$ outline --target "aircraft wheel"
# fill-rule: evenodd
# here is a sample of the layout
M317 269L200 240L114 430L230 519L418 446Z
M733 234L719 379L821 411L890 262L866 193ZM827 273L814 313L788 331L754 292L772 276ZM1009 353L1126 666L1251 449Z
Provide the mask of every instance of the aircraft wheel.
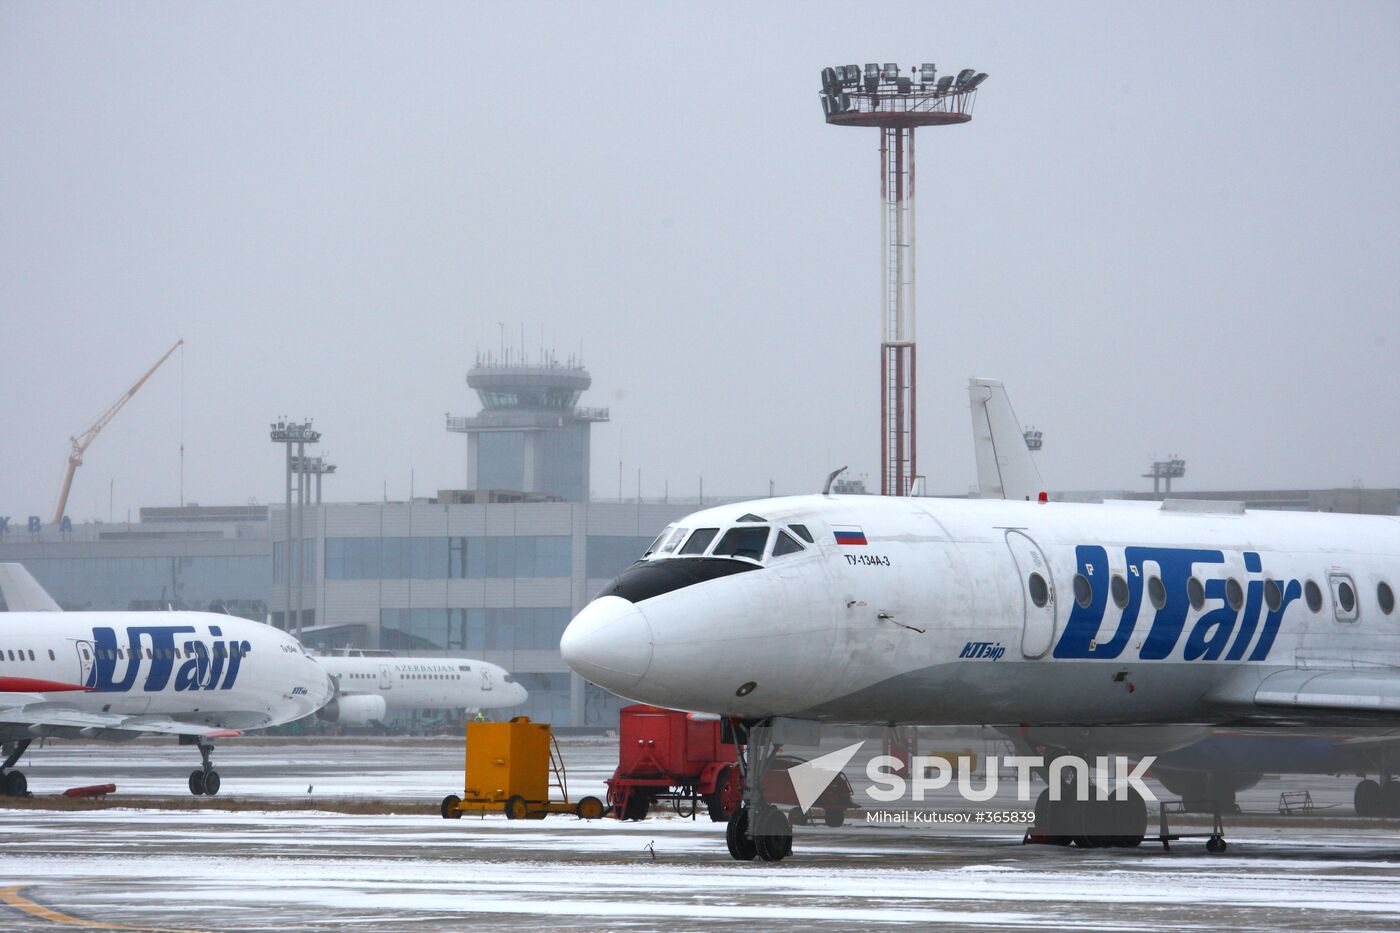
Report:
M27 779L23 772L17 770L13 770L3 774L3 795L14 797L27 797Z
M199 796L204 795L205 791L205 772L201 769L197 769L191 772L189 779L189 788L192 795Z
M447 795L441 803L440 810L443 819L460 819L462 815L459 807L462 799L455 795Z
M215 770L211 769L204 774L204 794L208 796L216 796L221 786L221 779L219 773Z
M1400 781L1391 780L1381 786L1381 801L1380 814L1387 817L1400 817Z
M1068 802L1051 800L1049 787L1041 791L1034 808L1035 814L1034 828L1037 835L1053 845L1068 846L1071 841L1065 804Z
M1383 811L1383 792L1379 783L1370 779L1366 779L1359 782L1354 792L1354 809L1357 816L1366 817L1380 816Z
M1224 839L1218 836L1212 836L1208 841L1206 845L1207 851L1214 854L1222 853L1226 851L1227 845Z
M758 858L766 862L775 862L781 860L792 852L792 840L791 825L782 811L775 807L768 806L756 827L760 831L755 834L754 841Z
M740 805L731 816L726 827L726 844L732 858L739 861L752 861L756 855L756 846L754 840L747 835L748 818L748 807Z

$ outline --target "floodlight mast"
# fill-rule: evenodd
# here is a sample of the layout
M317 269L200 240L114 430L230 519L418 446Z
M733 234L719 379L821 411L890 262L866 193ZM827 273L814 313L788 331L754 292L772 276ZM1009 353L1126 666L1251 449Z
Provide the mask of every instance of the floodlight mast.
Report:
M953 77L936 78L937 69L930 63L910 67L910 77L900 78L898 65L871 63L860 69L856 64L822 69L822 101L827 123L840 126L876 127L881 130L882 224L881 411L881 495L906 496L913 492L916 474L915 231L914 195L915 189L914 130L920 126L944 126L970 122L977 88L988 76L966 69Z

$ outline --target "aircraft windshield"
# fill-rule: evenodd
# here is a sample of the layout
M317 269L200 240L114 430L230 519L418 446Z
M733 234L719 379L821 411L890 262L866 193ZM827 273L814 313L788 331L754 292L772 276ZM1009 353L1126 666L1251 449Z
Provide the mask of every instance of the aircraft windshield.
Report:
M726 532L714 550L712 556L719 557L743 557L755 560L762 560L770 529L764 526L749 526L747 527L735 527Z
M719 528L700 528L693 533L679 552L682 555L698 555L703 554L708 546L719 532Z

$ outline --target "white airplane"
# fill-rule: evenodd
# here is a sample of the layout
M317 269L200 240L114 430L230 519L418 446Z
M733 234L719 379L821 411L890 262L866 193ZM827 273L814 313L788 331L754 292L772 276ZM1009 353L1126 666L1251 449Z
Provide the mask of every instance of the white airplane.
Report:
M317 714L324 720L349 726L364 726L383 719L389 709L491 709L518 705L528 699L528 691L501 667L481 660L434 657L394 657L386 652L374 653L353 649L345 654L311 656L331 676L336 692ZM62 612L61 607L21 563L0 563L0 592L11 611Z
M528 692L510 673L497 665L474 659L434 657L399 657L361 653L314 656L314 660L329 674L337 686L336 694L318 714L323 720L349 726L362 726L383 720L389 709L489 709L519 705L528 698Z
M333 683L296 640L274 628L232 616L202 612L12 612L0 613L0 738L8 754L0 768L0 790L13 797L27 794L27 777L15 767L36 736L120 740L144 736L172 736L199 749L203 765L189 775L191 793L216 795L222 783L210 760L214 739L300 719L318 710L333 694Z
M623 572L572 620L561 641L562 656L574 672L635 701L732 718L742 731L777 717L852 723L1080 727L1101 725L1287 723L1327 726L1395 722L1400 713L1400 624L1393 586L1400 574L1400 517L1248 511L1234 504L1185 502L1084 504L814 495L731 504L697 512L667 528L641 560ZM783 847L760 845L785 827L751 835L743 808L730 825L730 852L740 858L782 858ZM1147 816L1140 808L1126 837L1142 838ZM1092 800L1085 813L1106 813Z

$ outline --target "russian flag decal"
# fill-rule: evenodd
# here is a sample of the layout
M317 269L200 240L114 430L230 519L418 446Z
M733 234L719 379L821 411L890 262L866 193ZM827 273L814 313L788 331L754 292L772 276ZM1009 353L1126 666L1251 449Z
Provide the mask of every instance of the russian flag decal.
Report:
M868 544L864 531L858 526L833 526L834 539L838 545L847 545L865 546Z

